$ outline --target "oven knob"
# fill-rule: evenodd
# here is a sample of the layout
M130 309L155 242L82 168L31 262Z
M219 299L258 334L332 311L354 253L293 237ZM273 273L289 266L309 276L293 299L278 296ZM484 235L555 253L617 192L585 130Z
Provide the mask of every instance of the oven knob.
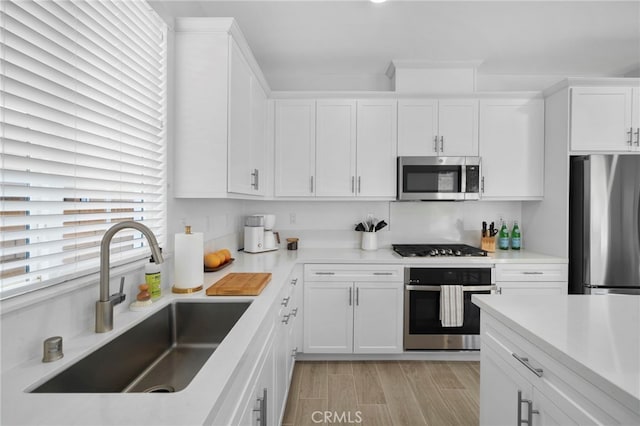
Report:
M452 256L453 255L453 251L452 249L448 249L446 254L449 256Z
M446 250L444 249L440 249L440 253L441 255L445 255L446 254Z
M429 255L432 256L436 256L438 255L438 251L435 249L433 249L429 251Z
M455 252L455 256L461 256L462 254L463 253L459 250L456 250Z

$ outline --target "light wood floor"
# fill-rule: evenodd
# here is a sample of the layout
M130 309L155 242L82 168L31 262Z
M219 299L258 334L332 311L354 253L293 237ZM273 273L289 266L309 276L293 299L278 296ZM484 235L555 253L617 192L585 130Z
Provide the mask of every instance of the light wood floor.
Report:
M408 426L427 425L438 426L461 425L478 425L479 401L479 362L400 361L362 362L306 362L296 362L283 422L285 426L320 425L353 425ZM323 422L325 410L331 413L330 421Z

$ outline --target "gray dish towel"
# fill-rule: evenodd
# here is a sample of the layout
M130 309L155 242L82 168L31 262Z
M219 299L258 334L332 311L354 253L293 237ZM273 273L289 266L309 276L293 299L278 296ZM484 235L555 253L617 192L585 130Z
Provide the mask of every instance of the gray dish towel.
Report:
M464 299L463 286L459 285L444 285L440 287L440 319L443 327L462 327L464 320Z

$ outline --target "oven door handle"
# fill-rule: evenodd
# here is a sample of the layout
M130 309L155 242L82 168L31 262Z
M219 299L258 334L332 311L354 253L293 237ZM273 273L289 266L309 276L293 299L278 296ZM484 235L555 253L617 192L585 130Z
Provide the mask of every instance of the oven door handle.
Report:
M440 292L442 286L418 285L405 285L405 290L416 291L421 291ZM486 286L463 286L463 292L474 292L489 291L493 291L497 289L497 285L490 285Z

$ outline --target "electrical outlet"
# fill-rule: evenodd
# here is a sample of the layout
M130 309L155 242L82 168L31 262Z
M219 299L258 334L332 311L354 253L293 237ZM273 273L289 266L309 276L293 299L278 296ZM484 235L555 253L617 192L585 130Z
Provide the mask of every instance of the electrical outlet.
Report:
M290 213L289 216L289 223L292 224L296 224L296 214L294 213Z

